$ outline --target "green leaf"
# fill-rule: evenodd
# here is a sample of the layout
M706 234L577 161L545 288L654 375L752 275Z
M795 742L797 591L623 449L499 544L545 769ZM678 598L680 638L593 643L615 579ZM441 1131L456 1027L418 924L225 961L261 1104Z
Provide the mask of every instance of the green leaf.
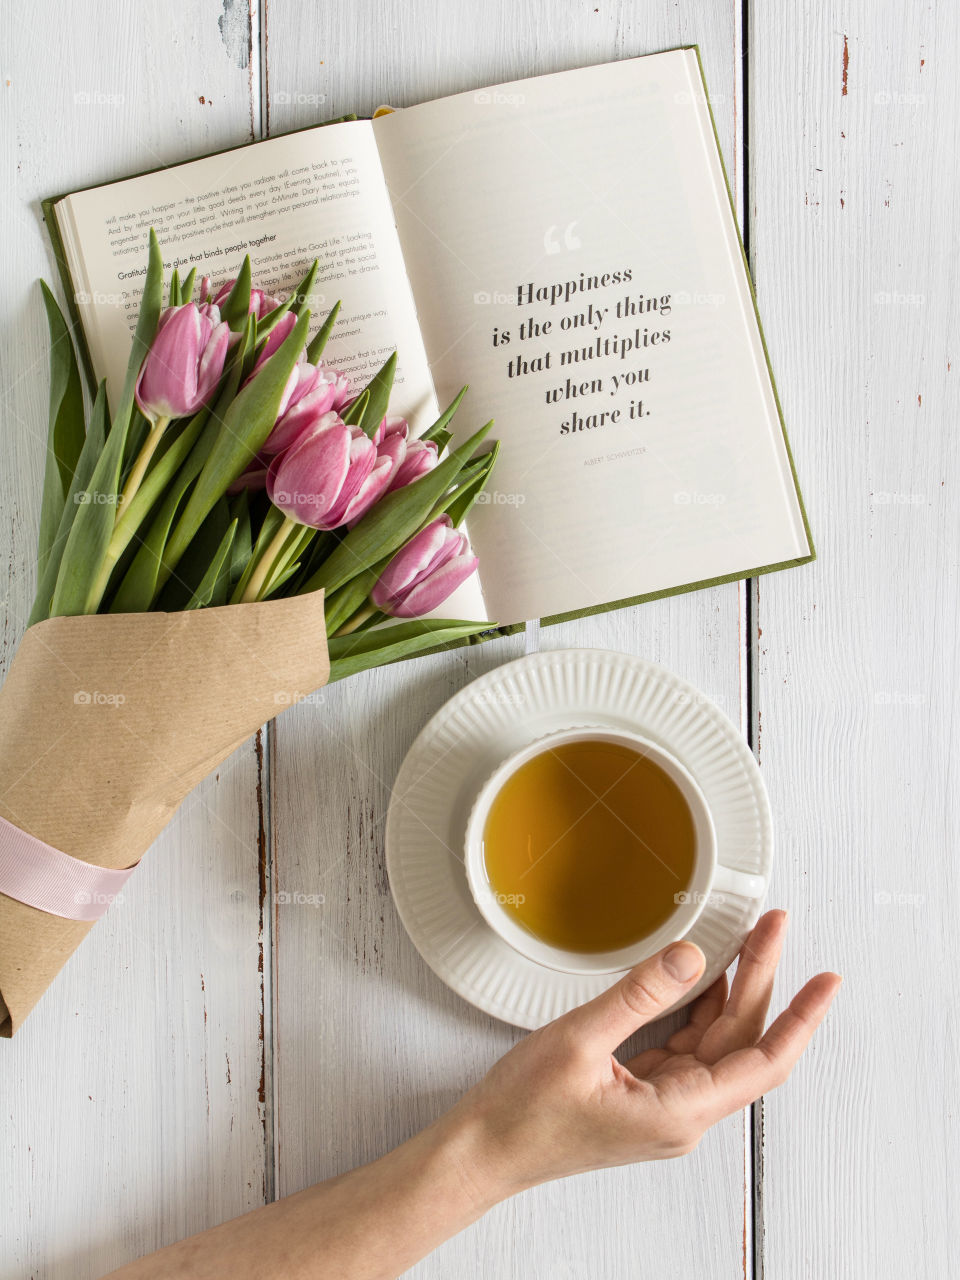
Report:
M210 410L207 406L185 423L181 431L172 433L169 443L164 440L162 448L133 498L121 508L110 543L109 551L116 559L154 507L200 436L210 417Z
M156 331L162 305L163 279L162 257L155 233L151 229L148 266L137 327L132 345L122 397L88 486L95 500L80 505L68 536L50 610L54 616L92 613L98 610L109 575L104 576L104 557L113 531L124 447L134 404L135 385L139 371Z
M385 363L370 382L365 390L369 398L358 421L361 428L368 437L373 437L387 411L389 398L393 385L397 363L397 355L395 351Z
M216 440L184 510L171 534L164 556L159 585L163 585L175 567L214 503L246 469L267 438L275 423L287 381L301 351L308 331L310 314L306 309L298 318L295 328L250 382L239 391L224 413Z
M292 295L263 318L256 320L256 347L260 349L264 345L269 334L274 330L280 319L292 309Z
M389 562L391 557L387 556L376 564L365 570L338 589L328 594L325 601L325 622L328 636L332 635L354 615L364 604L383 570Z
M490 630L495 625L488 622L474 622L444 619L417 619L385 627L356 632L328 640L328 649L331 662L329 683L385 663L447 648L464 639Z
M438 443L438 448L442 448L450 438L450 433L445 431L445 429L454 416L468 389L467 385L463 386L449 406L444 410L434 424L418 438L427 441L433 440ZM441 435L445 436L443 443L439 442Z
M228 500L224 497L215 504L178 565L176 573L171 576L159 598L154 599L152 607L167 612L178 612L184 609L203 578L220 545L223 537L232 522Z
M233 520L226 530L205 574L184 609L189 610L207 606L211 601L216 586L230 554L238 523L237 520Z
M280 594L280 588L297 573L302 563L299 560L288 566L281 574L272 577L267 589L261 595L260 599L275 598Z
M249 255L246 255L233 287L220 307L221 320L226 322L233 332L242 332L246 324L250 309L251 283L251 267Z
M195 449L164 492L163 499L111 603L110 611L128 613L149 611L158 591L158 582L164 548L173 522L189 488L193 484L203 465L202 451Z
M318 260L314 259L308 271L295 288L289 297L290 309L298 317L300 313L309 302L317 276L319 264Z
M38 578L42 578L63 515L64 507L86 436L81 378L69 328L52 293L44 281L40 281L50 336L50 379L49 424L38 542Z
M436 444L437 448L438 454L442 454L452 438L452 432L445 429L441 429L436 431L430 436L430 440ZM422 440L426 437L418 437Z
M231 599L231 603L238 603L241 599L251 576L264 553L270 545L284 522L285 516L279 509L271 505L260 529L250 557L243 572L237 581Z
M181 305L181 289L179 275L179 271L174 268L169 287L169 298L168 305L172 307Z
M228 580L231 585L238 581L250 560L252 552L252 528L250 511L249 490L244 490L231 500L232 512L237 522L237 530L232 544L230 563L228 567Z
M307 585L306 591L323 587L330 593L396 550L420 528L437 502L452 484L493 424L489 422L426 474L381 498L345 536Z
M281 584L291 575L289 571L292 562L296 561L299 566L301 556L318 532L309 526L301 526L299 533L290 537L277 557L258 599L265 599L274 594Z
M196 278L197 270L194 266L190 271L180 286L181 303L185 304L192 301Z
M319 363L324 349L334 326L341 304L338 299L318 332L307 347L306 354L306 361L315 366Z
M369 391L365 389L361 392L341 415L342 421L349 425L359 424L365 412L370 398Z
M281 304L265 316L262 320L258 320L256 337L258 346L273 330L281 318L289 312L294 315L299 315L300 311L312 292L319 266L318 260L315 258L307 273Z
M476 473L461 483L464 473L459 477L456 489L444 497L434 510L434 516L446 513L451 519L455 527L461 524L468 511L485 485L495 464L500 447L499 440L485 456Z
M53 595L67 539L79 506L78 497L86 492L97 461L105 444L107 417L107 402L105 382L99 384L84 442L63 508L58 527L42 572L38 573L38 586L36 596L27 624L31 625L50 616Z

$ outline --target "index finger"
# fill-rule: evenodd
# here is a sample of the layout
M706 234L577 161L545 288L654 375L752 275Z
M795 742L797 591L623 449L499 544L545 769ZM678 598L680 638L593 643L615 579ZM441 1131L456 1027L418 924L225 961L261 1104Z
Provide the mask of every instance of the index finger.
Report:
M824 972L809 980L754 1046L737 1050L727 1055L712 1066L711 1071L721 1112L725 1115L748 1105L764 1093L784 1083L826 1014L843 980L836 973Z

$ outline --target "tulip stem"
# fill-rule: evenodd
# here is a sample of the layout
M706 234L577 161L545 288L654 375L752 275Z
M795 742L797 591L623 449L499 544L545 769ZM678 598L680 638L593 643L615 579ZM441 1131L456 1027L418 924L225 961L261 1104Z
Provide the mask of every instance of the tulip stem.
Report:
M121 492L117 516L118 521L123 507L131 501L142 483L150 462L164 432L170 421L169 417L160 416L152 422L148 435L131 469Z
M347 635L355 631L379 610L369 601L355 612L347 621L334 631L331 639Z
M267 584L276 562L282 553L289 538L295 533L299 534L304 526L286 515L283 522L272 540L268 545L251 575L240 599L240 603L248 603L257 601Z
M115 518L114 531L107 548L96 579L87 600L87 612L97 612L119 558L131 535L117 539L117 530L121 523L123 514L142 483L150 461L170 420L169 417L158 417L152 423L147 437L129 473L119 496Z

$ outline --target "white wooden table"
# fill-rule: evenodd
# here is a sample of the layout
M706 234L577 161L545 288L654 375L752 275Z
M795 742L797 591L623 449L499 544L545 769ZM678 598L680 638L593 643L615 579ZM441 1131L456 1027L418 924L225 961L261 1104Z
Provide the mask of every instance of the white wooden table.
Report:
M10 0L0 11L2 62L2 420L3 668L21 636L31 595L47 392L44 323L36 276L54 277L38 199L336 116L697 41L746 231L762 314L820 558L807 568L562 626L541 634L542 646L599 645L646 655L690 678L750 735L773 798L779 844L772 899L794 913L780 999L821 966L847 977L836 1008L787 1087L748 1114L720 1124L689 1158L555 1183L504 1205L413 1270L416 1277L772 1279L945 1277L956 1269L958 1152L955 962L958 827L958 467L960 356L957 297L959 7L856 0L832 4L525 0L293 3ZM385 879L382 832L390 782L415 733L452 692L525 647L523 637L363 675L287 712L197 789L110 911L12 1042L0 1042L0 1277L84 1278L377 1155L435 1117L520 1034L463 1004L424 967L398 922ZM281 894L323 894L323 906L283 904Z

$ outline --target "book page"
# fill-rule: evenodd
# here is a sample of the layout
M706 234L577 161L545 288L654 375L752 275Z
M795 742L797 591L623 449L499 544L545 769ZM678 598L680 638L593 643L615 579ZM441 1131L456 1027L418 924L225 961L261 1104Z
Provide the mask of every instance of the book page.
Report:
M182 280L192 267L212 278L214 290L236 274L246 253L250 255L255 285L284 297L301 280L315 256L321 264L310 305L316 330L338 298L343 304L323 358L363 385L396 347L399 354L394 406L421 431L437 417L436 401L370 122L357 120L299 132L69 196L56 207L84 328L97 376L106 376L111 405L119 399L146 268L149 227L156 230L168 273L178 266Z
M236 274L246 253L250 254L254 284L283 297L302 279L315 256L321 263L310 304L315 332L338 298L343 303L323 357L361 387L396 348L399 360L390 411L407 417L414 435L430 426L439 412L370 122L356 120L300 132L69 196L56 211L96 376L106 377L111 405L120 397L146 269L147 239L151 225L158 235L168 274L176 266L182 278L192 269L212 277L214 290ZM482 620L488 616L476 574L429 616Z
M470 513L471 533L491 614L500 624L584 608L749 570L808 555L810 551L694 51L679 51L527 80L399 111L373 122L430 363L441 401L466 381L471 389L458 416L460 433L493 416L503 449L485 501Z

